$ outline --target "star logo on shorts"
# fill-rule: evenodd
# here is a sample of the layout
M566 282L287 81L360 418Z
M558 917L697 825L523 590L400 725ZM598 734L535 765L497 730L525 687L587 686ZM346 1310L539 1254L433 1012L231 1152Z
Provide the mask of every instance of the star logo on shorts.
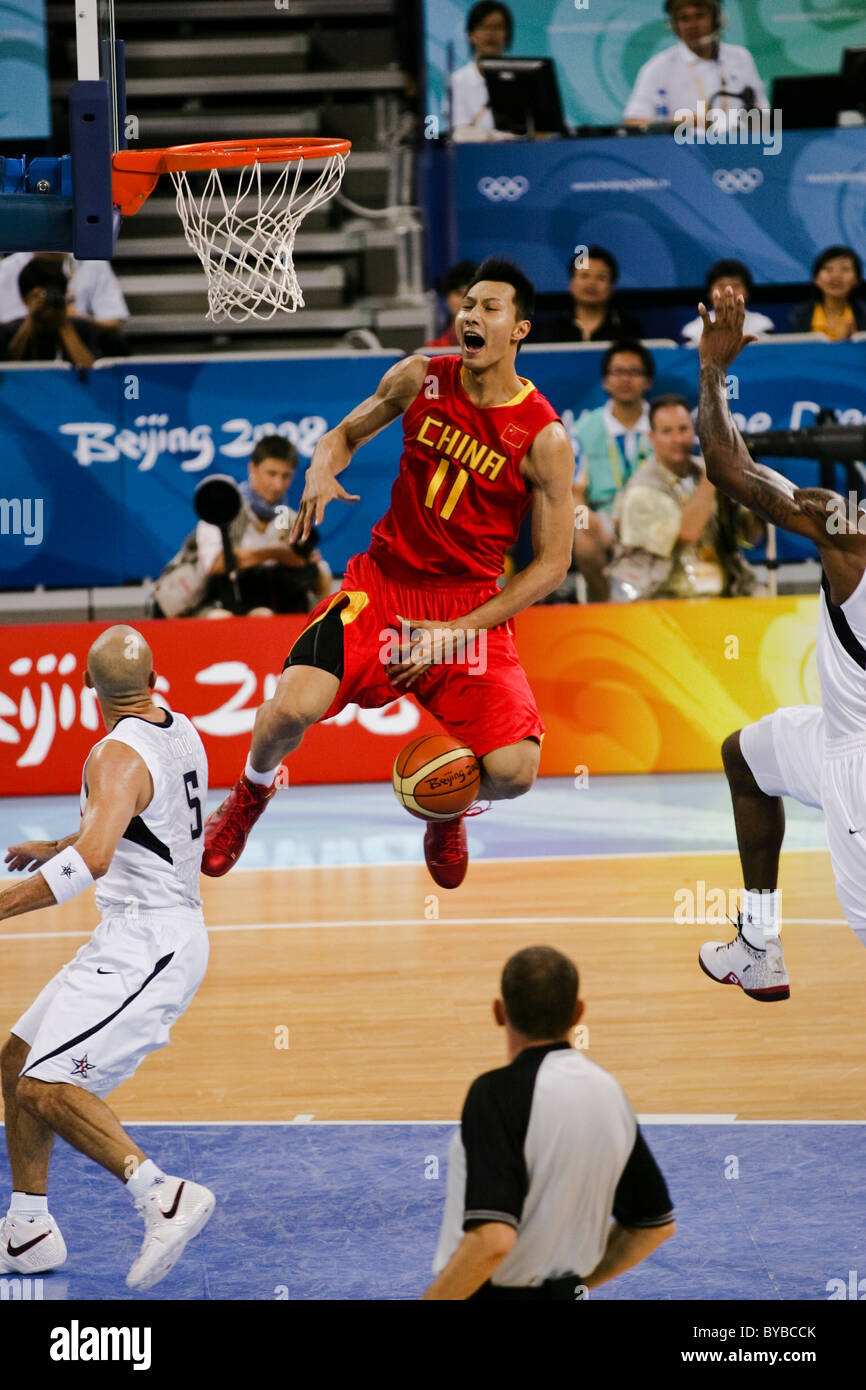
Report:
M63 864L60 871L63 876L70 878L76 870L72 864Z
M71 1075L86 1077L90 1069L95 1069L96 1064L92 1064L88 1062L87 1053L80 1059L72 1058L73 1064L73 1069Z

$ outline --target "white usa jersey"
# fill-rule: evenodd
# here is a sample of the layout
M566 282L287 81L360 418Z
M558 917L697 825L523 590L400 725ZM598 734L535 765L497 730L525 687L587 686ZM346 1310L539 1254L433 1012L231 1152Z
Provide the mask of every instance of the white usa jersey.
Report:
M837 606L832 603L826 576L822 579L816 657L825 723L825 737L830 740L866 738L866 572L854 591L844 603Z
M126 744L139 754L149 769L154 789L152 800L143 812L131 820L117 846L106 874L97 881L95 901L102 913L128 908L131 899L142 911L201 912L200 871L203 846L204 808L207 794L208 764L202 740L187 716L165 710L165 722L156 723L137 716L123 716L102 742L112 741ZM87 798L86 769L81 798L82 811Z

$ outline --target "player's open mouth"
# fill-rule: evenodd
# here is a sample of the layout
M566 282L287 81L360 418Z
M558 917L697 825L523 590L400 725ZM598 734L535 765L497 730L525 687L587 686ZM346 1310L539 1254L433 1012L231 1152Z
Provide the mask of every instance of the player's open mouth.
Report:
M463 342L464 350L467 355L475 355L481 351L485 345L485 340L479 334L472 332L465 332Z

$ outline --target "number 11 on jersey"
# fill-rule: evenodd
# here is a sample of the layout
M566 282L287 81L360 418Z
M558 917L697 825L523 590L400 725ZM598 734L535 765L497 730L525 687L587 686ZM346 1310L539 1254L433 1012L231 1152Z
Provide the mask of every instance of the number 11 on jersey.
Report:
M469 475L468 471L462 468L457 468L457 475L441 508L440 515L443 520L449 520L468 480ZM425 499L425 506L432 509L436 497L444 484L449 467L449 460L443 459L439 464L430 482Z

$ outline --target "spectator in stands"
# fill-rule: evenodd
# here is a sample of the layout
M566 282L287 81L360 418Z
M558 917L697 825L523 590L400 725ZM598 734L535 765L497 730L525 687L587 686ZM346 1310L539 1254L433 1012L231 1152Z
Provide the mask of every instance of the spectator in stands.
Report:
M478 66L479 59L501 58L511 45L514 27L513 17L508 6L495 0L481 0L469 10L466 26L466 32L473 55L472 60L452 74L450 90L451 106L451 135L454 142L480 142L514 139L512 135L495 130L486 82Z
M276 613L307 612L331 592L333 574L317 548L315 535L305 544L291 545L288 539L296 513L284 504L297 467L297 451L285 437L265 436L253 448L248 467L248 479L240 485L242 509L228 528L235 559L241 600L240 612L249 616L270 616ZM163 616L229 617L237 610L226 574L220 527L201 521L155 584L154 596Z
M716 289L722 294L729 285L736 295L742 295L747 305L754 289L752 276L745 264L735 259L724 259L713 264L707 272L704 290L704 301L709 307L713 302L713 293ZM773 332L776 326L768 316L746 309L743 334L761 337ZM702 333L702 320L698 316L683 327L681 335L686 346L697 347ZM710 316L714 321L715 311L710 307Z
M68 279L68 310L78 318L92 321L98 330L104 355L112 355L122 344L122 337L129 311L109 261L76 261L71 255L49 252L18 252L6 256L0 263L0 323L19 319L25 311L18 286L18 278L22 269L34 258L59 265Z
M461 261L444 272L438 279L435 286L437 293L445 302L448 313L448 325L442 334L427 345L431 347L460 347L454 328L454 321L468 286L471 282L476 270L475 263L468 261Z
M97 330L92 322L69 314L67 303L68 281L60 265L42 258L34 258L23 267L18 278L18 286L26 316L0 326L0 359L11 361L66 361L80 367L89 367L101 354Z
M687 401L682 396L670 394L657 397L650 406L652 457L642 464L626 485L614 510L617 534L613 560L607 568L611 598L615 603L660 597L687 597L752 594L759 589L754 573L740 554L739 545L753 543L763 534L762 525L752 514L721 497L707 479L703 461L694 457L695 429Z
M625 123L639 127L675 121L677 111L687 110L700 114L699 101L705 110L770 109L770 103L751 54L745 48L721 42L720 38L725 22L721 0L666 0L664 7L671 28L678 40L677 44L656 55L641 67L625 110Z
M852 248L841 245L833 245L821 252L815 260L812 269L813 300L794 309L789 320L788 328L790 332L819 332L834 341L844 340L859 332L866 331L866 306L856 297L863 288L863 270L861 258Z
M613 505L627 481L652 453L648 404L644 398L654 379L654 364L650 352L637 342L615 343L602 357L601 381L608 398L604 406L585 414L577 424L578 452L574 487L575 515L574 562L586 581L590 601L605 601L609 596L609 582L603 571L610 558L614 539Z
M611 341L641 338L642 326L634 316L621 312L612 302L614 288L619 276L619 266L614 256L601 246L592 245L574 255L568 265L572 303L569 310L550 321L539 335L541 341L558 342Z

